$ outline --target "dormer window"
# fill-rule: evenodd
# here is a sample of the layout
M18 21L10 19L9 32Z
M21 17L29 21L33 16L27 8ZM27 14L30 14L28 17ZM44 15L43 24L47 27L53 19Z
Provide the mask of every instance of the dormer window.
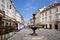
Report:
M10 4L10 8L11 10L11 6Z

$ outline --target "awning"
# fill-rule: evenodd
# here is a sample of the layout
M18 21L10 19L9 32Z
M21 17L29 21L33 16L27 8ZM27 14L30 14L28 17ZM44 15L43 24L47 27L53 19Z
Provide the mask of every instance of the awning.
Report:
M13 21L11 19L7 18L2 18L2 20L9 21Z
M41 23L34 24L37 25L44 25L46 24L39 22Z

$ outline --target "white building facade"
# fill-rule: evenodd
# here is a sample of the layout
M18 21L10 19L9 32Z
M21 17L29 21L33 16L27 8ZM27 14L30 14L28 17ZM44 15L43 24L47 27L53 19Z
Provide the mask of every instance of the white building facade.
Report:
M15 8L14 3L12 2L12 0L0 0L0 15L1 15L0 19L3 20L1 21L2 23L1 24L2 26L8 26L8 27L12 27L15 30L16 28L17 30L19 29L18 24L22 25L21 24L24 24L24 20L23 17L18 10L16 10L16 8ZM3 21L3 22L2 21Z
M16 9L13 2L11 1L13 0L0 0L0 36L2 34L3 36L3 33L2 33L4 29L4 34L8 32L9 32L9 35L5 35L7 36L4 38L4 36L1 37L3 38L0 38L0 40L3 39L5 40L5 38L7 38L13 34L10 34L12 29L13 33L14 32L19 29L20 29L19 26L19 25L24 24L24 20L22 14L21 16L20 11L19 13L17 9L16 11Z
M40 11L36 13L36 22L34 23L39 22L37 23L42 23L44 28L53 29L60 29L60 3L55 2L53 3L49 6L45 7L41 9L38 10Z
M17 20L18 24L18 29L20 29L24 27L24 21L22 16L18 10L16 10L16 14L15 19Z

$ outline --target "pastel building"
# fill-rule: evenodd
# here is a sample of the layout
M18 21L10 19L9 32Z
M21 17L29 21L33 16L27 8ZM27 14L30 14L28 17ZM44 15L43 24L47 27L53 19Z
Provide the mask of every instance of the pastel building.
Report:
M15 20L16 19L18 23L18 29L20 29L23 25L24 27L24 21L22 16L18 10L16 10Z
M35 18L36 17L35 23L37 24L38 23L43 24L41 25L45 28L52 29L60 29L60 3L54 2L48 6L45 6L37 11L36 14Z

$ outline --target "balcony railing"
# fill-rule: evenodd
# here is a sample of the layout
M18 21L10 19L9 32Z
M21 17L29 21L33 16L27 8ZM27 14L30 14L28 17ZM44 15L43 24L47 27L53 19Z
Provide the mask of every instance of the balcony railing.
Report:
M54 20L58 23L60 23L60 19L56 19Z
M5 17L5 12L0 10L0 17Z

